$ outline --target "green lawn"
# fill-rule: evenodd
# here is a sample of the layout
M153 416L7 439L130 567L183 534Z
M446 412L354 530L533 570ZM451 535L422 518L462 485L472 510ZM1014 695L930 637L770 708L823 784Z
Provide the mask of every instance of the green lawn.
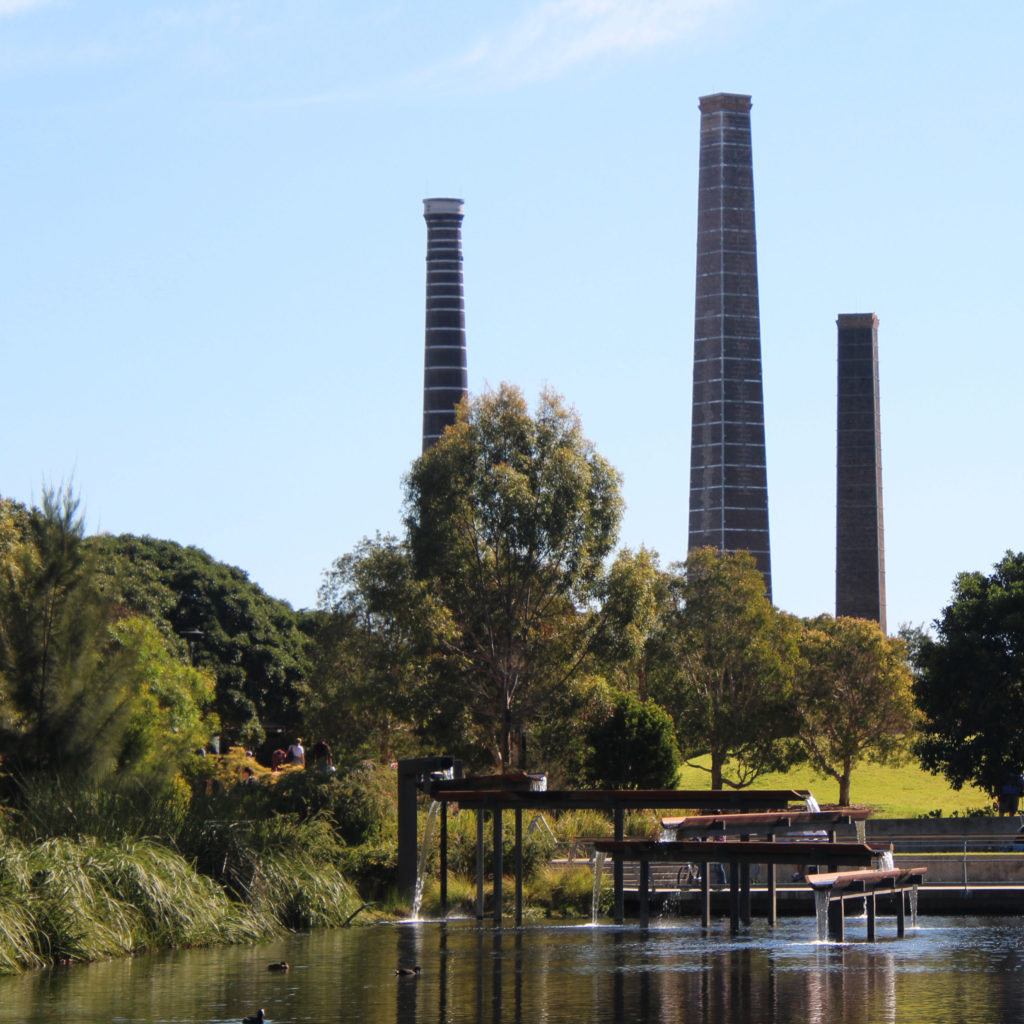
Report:
M995 813L993 801L982 791L973 787L954 791L942 776L935 776L923 770L915 760L901 767L885 767L866 763L854 769L851 784L851 800L854 805L870 807L875 817L922 817L937 811L947 817L987 808L990 813ZM810 790L822 806L836 803L838 799L838 782L816 774L808 768L798 768L786 773L777 773L758 777L753 788L786 788ZM709 774L701 769L684 766L679 775L679 788L700 789L709 787ZM696 764L709 764L708 759L695 759Z

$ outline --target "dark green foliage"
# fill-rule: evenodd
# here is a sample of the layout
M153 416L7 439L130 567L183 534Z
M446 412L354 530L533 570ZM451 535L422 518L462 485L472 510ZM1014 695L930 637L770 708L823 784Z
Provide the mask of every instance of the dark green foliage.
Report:
M217 681L215 707L228 743L239 740L251 746L263 738L261 723L272 723L286 730L296 729L300 721L299 706L310 665L310 639L300 628L300 618L287 603L268 597L242 570L217 562L201 550L167 541L129 535L91 537L86 543L96 559L102 589L109 600L153 619L169 641L175 644L183 657L214 673Z
M41 772L19 776L11 782L12 804L17 809L15 818L20 836L27 841L40 842L55 836L90 837L110 842L156 836L173 840L184 826L189 812L189 795L183 779L173 777L165 779L163 785L157 786L149 779L128 773L107 777L96 783L84 778Z
M421 741L417 733L424 716L431 717L431 681L442 647L451 641L454 629L446 612L424 583L414 577L412 562L407 547L391 536L378 536L373 540L363 539L353 552L336 560L326 575L318 596L319 615L311 685L303 706L308 728L332 737L349 764L370 756L384 763L420 753Z
M941 772L957 790L970 781L995 796L1009 771L1016 774L1024 764L1024 553L1007 552L989 577L974 571L956 576L952 600L935 624L936 639L916 635L912 648L918 674L914 686L915 696L926 720L916 750L924 766L937 774Z
M548 786L552 789L586 788L590 785L589 768L593 754L589 730L612 715L614 690L599 679L581 676L567 681L565 686L554 691L536 717L528 737L528 760L531 765L541 767L548 773Z
M681 762L672 719L661 706L652 701L642 701L631 694L618 692L612 697L611 715L589 727L587 735L591 750L587 773L590 784L598 788L625 789L672 788Z
M641 700L648 699L649 680L673 668L672 638L673 604L671 589L672 576L660 569L657 553L643 547L634 552L627 548L619 552L610 568L602 588L601 613L593 650L598 670L617 689L636 693Z

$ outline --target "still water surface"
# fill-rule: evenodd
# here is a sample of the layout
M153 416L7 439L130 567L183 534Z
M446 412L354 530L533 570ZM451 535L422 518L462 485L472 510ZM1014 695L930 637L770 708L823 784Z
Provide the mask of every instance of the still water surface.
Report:
M1021 919L922 918L903 940L895 939L895 921L879 919L879 943L863 943L864 928L850 920L845 945L817 943L813 918L784 919L774 931L759 921L740 937L731 937L724 921L705 933L689 918L658 925L645 932L629 927L536 924L500 932L475 922L423 923L369 926L299 935L255 947L176 951L125 960L0 977L0 1021L165 1024L237 1021L263 1006L270 1022L421 1024L572 1022L699 1022L705 1024L960 1022L967 1024L1024 1021L1024 931ZM395 966L421 964L419 977L395 977ZM286 974L267 972L268 962L285 959L293 966Z

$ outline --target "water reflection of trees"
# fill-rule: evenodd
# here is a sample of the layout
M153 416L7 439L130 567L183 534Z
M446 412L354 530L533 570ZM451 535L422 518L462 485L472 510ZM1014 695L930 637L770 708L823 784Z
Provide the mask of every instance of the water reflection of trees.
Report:
M797 1020L804 1024L922 1024L938 1020L1024 1020L1024 993L1018 990L1024 963L1024 938L1017 927L949 927L941 941L922 936L876 943L817 944L810 940L814 922L807 920L807 938L792 942L785 934L732 938L698 929L655 930L528 927L501 932L474 923L379 926L295 936L261 946L173 952L130 960L42 971L0 979L0 1020L68 1019L87 1021L234 1020L264 1004L272 1023L303 1020L368 1024L463 1024L533 1024L537 1020L630 1024L657 1022L691 1024L777 1024ZM396 965L423 964L423 974L410 980L394 976ZM268 961L288 958L294 967L286 976L266 972Z

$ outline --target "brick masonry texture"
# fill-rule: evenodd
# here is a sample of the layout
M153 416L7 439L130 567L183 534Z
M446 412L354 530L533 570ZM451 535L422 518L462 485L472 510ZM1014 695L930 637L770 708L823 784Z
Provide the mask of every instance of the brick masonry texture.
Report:
M711 546L723 551L748 550L754 556L771 598L771 576L752 163L749 96L721 93L701 98L700 152L689 521L689 547Z
M873 314L840 314L837 320L838 336L836 571L836 615L872 619L886 629L886 615L878 351L878 318Z

